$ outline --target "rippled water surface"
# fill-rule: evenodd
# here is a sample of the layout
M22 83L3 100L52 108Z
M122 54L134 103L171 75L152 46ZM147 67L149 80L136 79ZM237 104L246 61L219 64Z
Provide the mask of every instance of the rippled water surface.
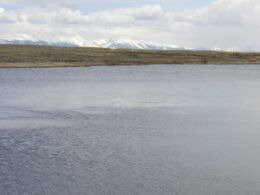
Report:
M7 195L73 195L90 194L88 195L130 195L134 194L163 195L183 194L187 195L216 194L260 194L260 66L170 66L159 65L151 66L72 68L50 69L0 69L0 194Z

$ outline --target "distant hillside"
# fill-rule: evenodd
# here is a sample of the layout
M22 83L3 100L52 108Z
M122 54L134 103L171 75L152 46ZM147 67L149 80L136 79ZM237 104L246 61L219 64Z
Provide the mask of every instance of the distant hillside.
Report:
M228 52L206 51L200 51L176 50L172 51L150 50L115 49L93 48L67 47L39 46L5 45L0 45L0 67L57 67L80 66L109 65L138 65L161 64L260 64L260 53L246 53Z
M23 40L1 40L0 38L0 44L5 45L30 45L45 46L49 46L66 47L74 47L78 45L70 43L64 42L55 42L39 41Z

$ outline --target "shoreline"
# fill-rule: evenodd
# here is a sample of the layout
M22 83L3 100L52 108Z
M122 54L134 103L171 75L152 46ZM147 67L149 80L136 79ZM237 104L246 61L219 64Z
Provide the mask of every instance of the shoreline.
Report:
M0 69L24 69L43 68L41 69L50 68L81 68L100 67L107 67L126 66L137 66L135 67L142 66L163 65L167 65L172 66L176 65L189 66L189 65L198 66L202 65L207 66L222 66L220 65L227 66L241 66L254 65L259 66L260 64L245 63L243 64L226 64L228 63L222 64L187 64L189 63L185 64L118 64L114 65L108 64L93 64L81 65L59 64L48 64L42 63L44 64L30 63L16 63L5 65L7 64L1 64L0 62Z

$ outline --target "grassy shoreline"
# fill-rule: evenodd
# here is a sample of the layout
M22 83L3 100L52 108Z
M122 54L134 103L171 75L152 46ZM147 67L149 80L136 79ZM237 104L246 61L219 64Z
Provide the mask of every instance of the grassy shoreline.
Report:
M230 52L208 51L165 51L143 50L119 49L88 48L72 47L61 47L39 46L8 45L7 45L0 45L0 68L35 68L39 67L43 68L60 67L79 67L102 66L127 65L141 65L164 64L232 64L236 65L251 64L260 64L260 53L248 53Z

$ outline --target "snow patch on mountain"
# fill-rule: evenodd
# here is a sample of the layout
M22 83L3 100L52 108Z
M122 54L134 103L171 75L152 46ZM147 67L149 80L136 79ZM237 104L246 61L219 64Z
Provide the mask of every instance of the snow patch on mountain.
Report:
M185 49L175 45L163 45L156 43L153 42L139 41L127 39L100 39L102 40L98 40L90 42L86 42L83 46L94 47L102 48L106 48L119 49L117 48L126 49L139 49L158 50L168 50Z

